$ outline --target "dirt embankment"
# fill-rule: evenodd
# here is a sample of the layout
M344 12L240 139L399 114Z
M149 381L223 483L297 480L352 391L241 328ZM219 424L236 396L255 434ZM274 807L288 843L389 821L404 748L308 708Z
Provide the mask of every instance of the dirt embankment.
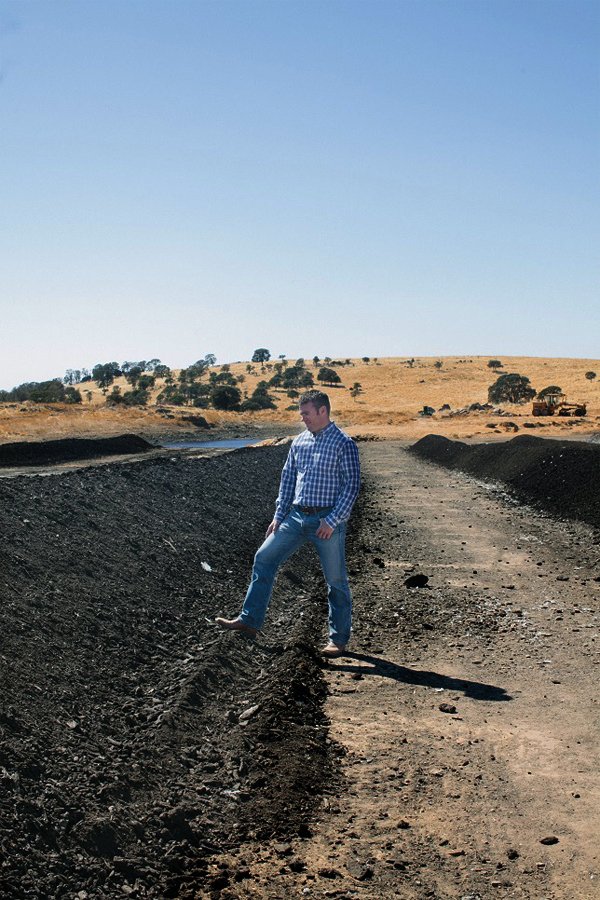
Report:
M332 764L322 707L325 690L313 637L323 624L322 594L303 570L302 556L286 567L272 611L270 638L258 645L215 630L213 615L236 612L243 596L255 547L270 519L286 447L240 451L206 460L181 456L67 471L49 478L33 475L1 480L0 597L0 849L0 898L60 898L68 896L117 897L132 889L137 897L187 897L205 885L204 866L207 856L253 836L268 838L305 828ZM303 615L290 617L300 601Z
M28 441L0 444L0 467L31 466L49 465L58 463L112 456L143 453L154 449L152 445L136 434L124 434L115 437L97 438L75 438L44 441Z
M523 435L501 443L470 445L431 433L412 446L411 452L427 460L474 475L479 478L502 482L523 500L556 516L579 520L600 529L600 493L598 486L600 475L600 448L599 444L556 440Z

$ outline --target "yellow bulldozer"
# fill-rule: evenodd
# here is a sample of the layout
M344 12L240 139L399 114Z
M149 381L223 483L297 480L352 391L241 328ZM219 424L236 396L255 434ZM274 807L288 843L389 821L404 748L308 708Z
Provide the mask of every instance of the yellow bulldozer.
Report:
M547 393L542 398L533 400L532 416L586 416L587 412L587 408L585 402L568 402L565 395L561 393Z

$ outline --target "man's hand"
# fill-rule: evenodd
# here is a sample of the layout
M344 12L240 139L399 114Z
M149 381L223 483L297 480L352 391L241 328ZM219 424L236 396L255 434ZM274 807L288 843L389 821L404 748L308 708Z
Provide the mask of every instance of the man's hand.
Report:
M334 529L326 523L324 519L320 519L320 525L316 532L316 537L323 539L328 539L333 535Z
M279 527L279 523L277 521L273 520L268 527L266 531L266 537L268 537L272 534L273 534L277 531Z

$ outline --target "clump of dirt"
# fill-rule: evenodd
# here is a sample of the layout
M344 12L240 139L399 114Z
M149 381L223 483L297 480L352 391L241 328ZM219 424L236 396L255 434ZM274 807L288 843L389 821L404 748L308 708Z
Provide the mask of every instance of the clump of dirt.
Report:
M35 466L110 456L142 453L153 449L153 445L135 434L124 434L113 437L91 439L75 438L46 441L29 441L0 444L0 467Z
M216 629L213 616L238 612L256 547L270 519L286 447L265 447L203 459L179 455L63 471L52 476L30 475L0 479L0 607L3 613L0 634L0 845L4 862L0 871L0 897L58 898L81 891L90 896L195 897L205 881L205 859L250 837L297 834L308 828L323 782L331 783L331 755L323 709L325 689L313 642L325 623L323 590L315 566L301 553L284 568L269 615L269 629L255 641Z
M442 436L431 434L418 441L409 450L416 455L449 468L463 471L480 478L501 481L526 502L555 516L579 520L600 529L600 493L598 489L598 473L600 469L600 448L597 444L541 438L525 435L516 437L509 441L475 445L469 445L459 441L452 441Z

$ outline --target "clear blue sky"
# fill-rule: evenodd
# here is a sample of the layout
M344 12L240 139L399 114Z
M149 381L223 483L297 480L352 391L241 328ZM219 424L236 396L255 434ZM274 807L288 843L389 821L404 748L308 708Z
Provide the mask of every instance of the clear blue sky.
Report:
M0 327L0 387L52 377L101 361L158 357L173 367L190 364L210 351L222 362L249 358L256 346L292 356L507 354L599 357L599 113L600 3L575 0L363 0L209 1L169 0L0 0Z

